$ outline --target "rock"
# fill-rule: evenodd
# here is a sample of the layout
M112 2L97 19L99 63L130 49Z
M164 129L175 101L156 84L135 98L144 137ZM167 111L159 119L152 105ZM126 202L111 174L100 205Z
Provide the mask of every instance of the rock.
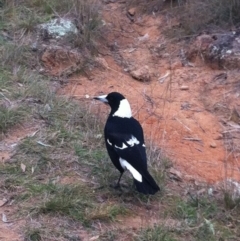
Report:
M188 48L185 53L186 54L186 58L191 61L195 61L199 56L202 60L202 57L207 51L209 47L214 41L213 37L210 35L204 34L202 35L197 37L193 43L188 45Z
M74 23L71 20L62 18L56 18L46 23L40 24L38 27L44 32L44 36L46 33L47 35L52 37L53 38L59 38L63 37L68 34L75 33L73 34L77 34L78 30Z
M136 12L136 9L135 8L131 8L128 10L128 14L132 16L134 16Z
M81 54L76 50L69 49L65 47L64 48L59 46L50 46L45 49L45 50L40 58L43 63L44 67L48 70L49 70L52 75L59 76L69 76L74 72L77 67L77 66L81 66L80 64L82 63L83 59ZM50 71L54 70L54 72Z
M180 88L180 90L188 90L189 88L189 86L182 85Z
M109 67L107 61L105 59L100 57L96 57L95 59L96 63L97 63L102 67L105 69L109 69Z
M142 36L138 37L138 40L142 42L146 41L147 39L148 41L149 35L147 32L146 34L145 34Z
M217 133L217 137L216 135L215 140L219 140L223 139L223 135L219 133L218 135Z
M211 148L216 148L217 146L218 145L214 142L211 142L210 145Z
M235 32L228 32L224 34L214 35L207 35L205 34L197 37L195 41L186 52L187 58L191 60L196 60L197 58L202 59L209 65L213 68L222 69L240 69L240 31Z
M130 74L133 78L144 82L148 82L152 79L151 78L149 70L149 67L148 66L145 66L141 67L141 68L134 71L131 71Z

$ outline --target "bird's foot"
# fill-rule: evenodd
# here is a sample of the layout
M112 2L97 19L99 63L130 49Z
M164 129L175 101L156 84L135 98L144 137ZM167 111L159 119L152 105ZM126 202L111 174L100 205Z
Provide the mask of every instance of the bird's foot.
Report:
M116 184L110 184L110 187L116 189L121 189L121 185L118 183Z
M127 188L128 186L126 184L122 183L121 185L118 183L114 184L110 184L110 187L116 189Z

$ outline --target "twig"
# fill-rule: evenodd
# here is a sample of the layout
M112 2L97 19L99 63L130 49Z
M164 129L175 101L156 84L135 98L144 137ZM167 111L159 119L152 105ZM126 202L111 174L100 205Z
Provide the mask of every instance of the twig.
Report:
M190 138L183 138L183 140L196 141L203 141L201 139L192 137L188 137Z
M158 79L159 82L162 83L163 83L166 78L170 75L170 71L166 71L168 72L163 76Z
M181 124L188 130L192 132L192 130L181 122L178 118L174 117L175 121L176 120Z

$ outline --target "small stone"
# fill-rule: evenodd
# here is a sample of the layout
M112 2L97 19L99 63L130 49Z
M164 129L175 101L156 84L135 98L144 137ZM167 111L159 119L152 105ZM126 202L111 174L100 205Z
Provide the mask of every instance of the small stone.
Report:
M148 66L143 66L143 67L134 71L131 71L130 74L133 78L141 81L146 82L150 81L151 79L149 68Z
M142 42L143 42L149 39L149 35L147 32L145 35L138 37L138 40Z
M180 90L188 90L189 88L189 86L184 86L184 85L180 87Z
M208 195L211 196L213 195L213 188L209 188L208 191Z
M135 8L131 8L128 10L128 14L131 14L129 15L134 16L136 12Z
M211 142L210 145L211 148L216 148L217 146L215 142Z
M100 66L106 69L110 68L109 67L107 62L104 58L98 57L96 57L95 60L99 65L102 65Z
M46 71L45 70L44 68L40 68L39 71L40 74L42 74Z
M36 42L32 44L31 47L32 51L36 52L38 49L37 42Z
M219 140L223 139L223 135L219 133L215 138L215 140Z

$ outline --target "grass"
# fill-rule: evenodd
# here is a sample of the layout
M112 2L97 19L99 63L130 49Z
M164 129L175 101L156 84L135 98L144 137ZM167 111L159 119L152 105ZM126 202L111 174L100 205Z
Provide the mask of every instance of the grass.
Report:
M88 49L91 53L95 53L97 48L96 41L101 35L100 33L102 25L101 18L99 13L101 9L101 4L96 0L90 0L86 1L82 0L74 1L76 0L64 0L60 2L56 0L52 1L44 0L33 0L35 1L30 0L24 1L24 5L12 0L5 2L4 6L0 12L0 25L3 28L12 28L16 32L20 34L24 33L24 34L35 31L37 25L41 23L45 22L55 17L64 17L68 18L73 19L79 31L76 35L69 36L67 42L72 43L74 47L84 49Z
M144 240L153 241L177 241L169 231L170 230L168 230L164 228L159 226L156 226L152 228L147 228L142 230L139 235L135 240L138 241L146 241Z
M174 26L170 25L169 28L164 31L167 36L171 38L178 39L184 38L197 35L203 32L213 32L220 31L224 29L237 28L239 27L240 14L238 10L240 6L240 2L236 0L206 0L200 1L196 0L184 1L173 1L175 0L164 1L154 0L149 3L149 1L143 0L139 1L133 0L128 3L129 7L135 7L143 12L148 14L157 13L164 13L167 19L172 15L177 19L178 24Z
M0 106L0 133L6 133L9 129L17 124L22 123L24 119L25 111L20 107L13 109L8 108L4 106Z
M36 207L33 207L31 211L36 215L43 214L51 214L64 216L70 217L74 220L81 221L82 224L87 224L89 220L87 220L86 216L87 210L92 208L92 204L94 203L91 189L87 189L85 186L61 185L57 185L49 184L51 185L42 186L41 188L37 187L30 187L31 192L37 192L44 193L45 199L43 203Z
M42 239L41 235L41 231L39 229L33 228L35 229L30 229L26 230L25 235L25 240L28 241L41 241Z
M107 155L102 135L103 131L103 124L98 116L91 111L91 102L77 101L71 98L58 96L52 82L49 77L39 74L37 70L40 65L37 55L25 41L29 35L34 34L36 24L41 23L55 16L68 16L72 14L81 32L76 39L69 37L75 47L95 49L101 23L100 17L97 13L101 8L96 1L55 1L26 0L21 6L18 1L5 1L0 10L0 28L9 30L11 41L0 37L0 132L4 133L3 137L20 125L25 127L26 122L36 130L19 141L10 159L0 163L0 196L8 199L7 207L11 210L7 215L9 220L24 219L28 225L19 229L25 240L33 241L46 240L82 240L82 233L89 236L100 240L163 240L167 241L180 240L236 240L240 233L238 222L239 210L239 199L234 199L230 192L218 198L207 196L194 196L182 195L188 187L184 182L180 187L169 180L166 171L172 165L170 160L149 140L147 144L147 153L149 161L149 169L163 191L152 197L145 196L136 192L132 185L132 176L125 172L121 182L126 185L121 191L108 187L118 179L119 173L114 167ZM142 222L136 227L130 222L135 217L149 219L149 226ZM180 225L170 225L166 223L169 218ZM156 221L154 226L151 219Z

